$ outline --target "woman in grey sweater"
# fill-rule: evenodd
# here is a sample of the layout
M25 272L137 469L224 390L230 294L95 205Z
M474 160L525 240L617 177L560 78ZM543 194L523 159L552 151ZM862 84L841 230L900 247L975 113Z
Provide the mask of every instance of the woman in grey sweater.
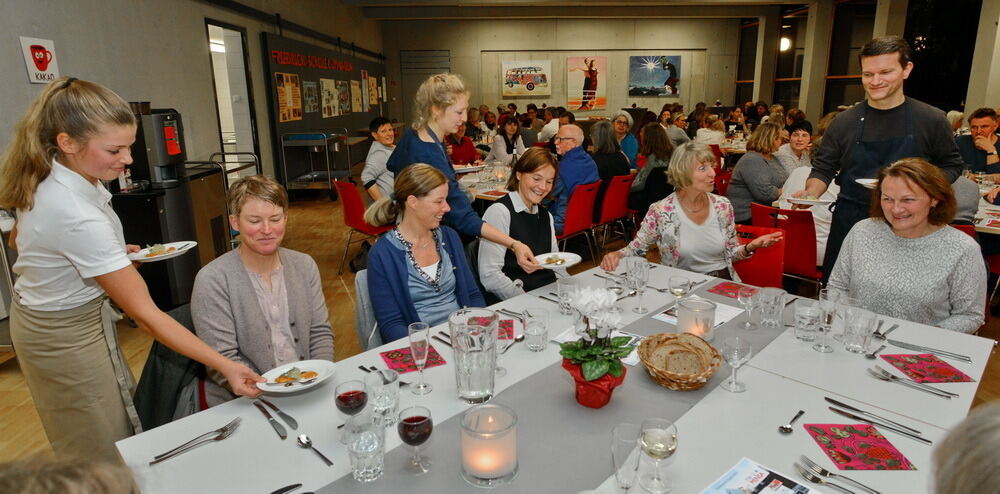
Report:
M973 333L983 324L986 299L986 268L978 245L971 237L948 225L955 213L956 203L951 186L937 167L919 158L904 158L881 170L871 212L873 216L856 224L846 238L830 278L829 287L856 299L865 308L880 314L966 333Z
M769 206L781 196L781 188L788 177L788 173L774 154L781 145L781 127L772 121L759 125L753 132L747 142L747 154L740 159L734 171L726 194L733 206L736 224L749 224L751 217L750 204L754 202Z

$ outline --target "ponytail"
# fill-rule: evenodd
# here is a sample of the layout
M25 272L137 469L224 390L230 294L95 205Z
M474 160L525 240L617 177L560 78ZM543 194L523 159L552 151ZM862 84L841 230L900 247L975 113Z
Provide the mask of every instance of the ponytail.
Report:
M402 218L406 200L411 196L419 198L424 197L434 189L447 182L447 177L440 171L428 164L416 163L405 168L395 176L393 193L386 197L384 196L367 208L363 219L372 226L396 225Z
M364 215L365 222L373 226L379 226L392 225L396 224L399 214L400 208L393 196L384 196L368 207Z

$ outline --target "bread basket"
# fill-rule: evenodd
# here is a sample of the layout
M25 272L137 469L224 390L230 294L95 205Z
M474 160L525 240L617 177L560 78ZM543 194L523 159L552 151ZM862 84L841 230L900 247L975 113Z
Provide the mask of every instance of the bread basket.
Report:
M661 333L644 339L638 349L638 355L654 381L660 385L673 390L684 391L698 389L705 385L721 364L723 359L717 350L700 337L687 333Z

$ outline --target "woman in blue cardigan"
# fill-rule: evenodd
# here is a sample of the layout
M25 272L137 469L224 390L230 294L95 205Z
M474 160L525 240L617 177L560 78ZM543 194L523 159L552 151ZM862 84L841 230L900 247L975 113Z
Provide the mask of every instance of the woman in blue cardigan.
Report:
M393 194L376 202L366 211L365 220L372 225L396 224L395 228L380 237L369 254L368 290L382 339L387 342L406 337L410 323L421 321L433 326L445 322L452 312L463 307L484 307L485 303L465 258L461 241L455 231L440 224L449 210L447 176L428 164L413 164L396 175Z

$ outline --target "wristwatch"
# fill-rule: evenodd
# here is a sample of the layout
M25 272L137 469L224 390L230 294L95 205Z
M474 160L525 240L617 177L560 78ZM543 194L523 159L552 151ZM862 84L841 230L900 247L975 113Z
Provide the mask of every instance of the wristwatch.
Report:
M986 155L988 156L992 155L994 156L998 156L998 151L996 150L992 152L987 152Z

